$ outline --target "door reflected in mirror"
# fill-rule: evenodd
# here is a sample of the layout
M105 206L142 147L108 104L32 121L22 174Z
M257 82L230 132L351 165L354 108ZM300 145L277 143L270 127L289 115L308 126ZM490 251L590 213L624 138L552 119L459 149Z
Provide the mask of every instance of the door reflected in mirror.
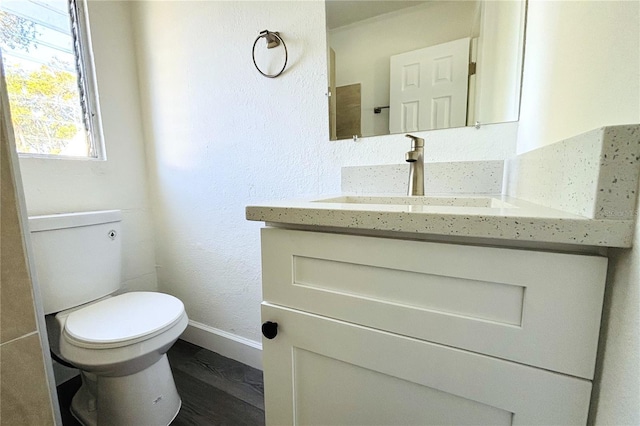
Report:
M474 125L516 121L519 115L526 7L526 0L484 1L356 1L326 0L328 56L330 140L335 140Z

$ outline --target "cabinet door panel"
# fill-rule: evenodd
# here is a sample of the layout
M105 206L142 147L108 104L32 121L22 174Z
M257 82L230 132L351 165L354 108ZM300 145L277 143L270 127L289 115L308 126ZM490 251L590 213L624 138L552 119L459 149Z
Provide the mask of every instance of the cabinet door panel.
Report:
M593 377L598 338L607 262L603 257L484 247L264 228L262 232L263 276L263 293L265 301L400 334L461 348L589 379Z
M266 417L268 425L396 425L561 424L585 424L592 384L588 381L448 347L263 303L262 320L279 322L279 332L275 339L263 341Z
M337 426L358 424L363 425L421 425L425 424L442 425L510 425L513 413L426 386L305 350L294 348L291 356L294 367L294 395L296 424L307 425L333 425Z

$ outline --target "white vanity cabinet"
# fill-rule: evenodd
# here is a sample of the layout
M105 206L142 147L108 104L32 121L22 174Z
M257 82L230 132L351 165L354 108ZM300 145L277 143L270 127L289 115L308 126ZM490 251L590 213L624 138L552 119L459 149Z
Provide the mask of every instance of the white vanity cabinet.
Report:
M263 297L262 319L279 324L274 339L263 339L266 420L268 425L298 425L555 424L586 424L597 346L607 263L605 257L316 232L271 228L262 228Z

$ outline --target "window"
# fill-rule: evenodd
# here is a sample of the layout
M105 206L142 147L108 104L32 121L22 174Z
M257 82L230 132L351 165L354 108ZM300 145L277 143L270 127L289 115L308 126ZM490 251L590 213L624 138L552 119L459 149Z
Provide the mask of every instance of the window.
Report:
M87 19L84 0L0 0L0 42L16 143L19 153L30 156L104 158L101 127Z

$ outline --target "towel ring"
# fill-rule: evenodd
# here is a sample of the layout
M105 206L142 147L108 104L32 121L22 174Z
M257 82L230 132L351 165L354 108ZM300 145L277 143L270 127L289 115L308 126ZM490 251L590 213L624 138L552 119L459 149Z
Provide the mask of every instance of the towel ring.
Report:
M286 45L284 41L280 36L278 32L271 32L267 30L263 30L254 42L252 50L252 57L254 65L259 72L264 76L269 78L273 78L277 77L282 74L286 67L288 58L288 53ZM262 38L266 38L267 48L270 49L278 46L281 44L283 45L285 53L285 58L284 63L282 69L278 73L274 74L267 74L262 71L258 66L256 62L255 55L255 49L257 42Z

